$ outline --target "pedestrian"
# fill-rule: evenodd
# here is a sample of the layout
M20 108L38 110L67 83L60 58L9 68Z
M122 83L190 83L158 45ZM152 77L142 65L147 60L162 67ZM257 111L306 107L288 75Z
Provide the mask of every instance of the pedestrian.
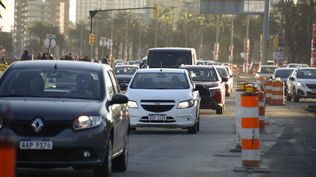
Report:
M24 50L24 52L21 57L21 60L31 60L32 59L30 55L28 54L28 50Z

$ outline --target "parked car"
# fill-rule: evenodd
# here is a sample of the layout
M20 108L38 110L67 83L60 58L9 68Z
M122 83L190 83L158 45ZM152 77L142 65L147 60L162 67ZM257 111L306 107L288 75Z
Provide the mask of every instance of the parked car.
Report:
M304 67L309 67L309 65L300 63L291 63L287 64L288 69L289 68L293 68Z
M232 94L233 90L233 75L231 71L231 73L227 72L230 70L228 70L228 66L226 66L216 65L215 67L217 71L222 79L225 78L225 81L227 78L227 81L225 83L225 94L226 96L230 96Z
M205 66L197 65L194 66L190 65L184 65L180 67L189 71L190 76L194 82L196 86L196 89L200 91L199 92L201 97L201 101L200 108L203 109L211 109L216 110L216 114L223 114L225 106L225 82L229 79L225 78L221 78L214 66L210 66L206 65Z
M196 52L194 48L190 48L170 47L166 47L164 48L153 48L149 49L148 53L147 64L149 68L179 68L181 64L182 65L186 64L187 65L196 65L197 63L197 59Z
M299 102L301 97L302 98L316 98L316 68L297 68L288 79L287 82L288 91L287 94L287 99L295 102Z
M87 62L54 60L48 60L42 61L38 60L36 61L22 61L11 64L5 72L0 80L0 105L5 105L9 107L12 119L1 122L0 133L9 132L16 141L16 146L17 154L16 161L17 167L43 168L66 167L73 167L74 169L87 168L93 169L94 177L107 177L111 176L112 168L117 171L126 171L128 163L128 133L129 121L127 105L128 99L125 95L119 94L119 88L113 70L107 65Z
M200 99L199 92L194 87L194 85L189 76L187 71L183 69L165 69L167 68L157 69L152 68L148 69L139 69L134 75L128 87L126 94L129 98L129 113L131 122L130 124L131 130L136 130L137 127L154 127L177 128L183 128L187 129L189 134L194 134L199 131L200 123L199 115L200 113Z
M138 65L122 65L114 68L114 73L115 71L116 77L117 79L121 90L124 91L126 90L129 83L132 77L136 71L137 69L138 71L139 67Z

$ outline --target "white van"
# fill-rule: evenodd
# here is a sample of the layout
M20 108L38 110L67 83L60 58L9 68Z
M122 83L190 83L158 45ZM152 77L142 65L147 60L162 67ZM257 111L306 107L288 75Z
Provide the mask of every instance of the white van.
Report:
M196 65L197 61L197 59L196 52L194 48L187 48L169 47L165 47L163 48L153 48L149 49L147 61L147 64L149 68L178 68L182 65Z

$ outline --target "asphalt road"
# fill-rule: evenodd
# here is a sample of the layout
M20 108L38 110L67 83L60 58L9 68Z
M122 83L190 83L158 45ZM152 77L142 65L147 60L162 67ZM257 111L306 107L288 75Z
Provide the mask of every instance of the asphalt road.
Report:
M130 147L129 166L127 171L123 173L113 173L112 177L211 177L257 177L255 176L270 177L278 176L285 177L291 177L316 176L316 117L315 112L306 111L307 106L316 103L306 99L304 103L289 103L284 106L267 106L267 117L270 123L267 127L268 134L261 134L261 149L262 167L267 167L271 172L267 174L234 172L234 168L241 166L241 153L230 153L229 150L235 147L234 121L235 117L235 102L234 98L228 98L226 109L223 115L216 115L214 111L202 111L201 116L201 128L199 133L195 135L187 134L187 130L177 129L163 129L143 128L131 133L130 138ZM91 171L74 171L70 169L53 169L45 170L23 169L18 169L16 177L92 177Z

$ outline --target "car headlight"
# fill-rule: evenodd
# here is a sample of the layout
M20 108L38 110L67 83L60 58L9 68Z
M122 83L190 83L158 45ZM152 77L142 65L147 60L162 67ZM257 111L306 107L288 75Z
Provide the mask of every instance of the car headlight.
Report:
M129 100L127 104L129 108L138 108L138 105L136 101Z
M297 82L297 86L300 87L304 87L304 84L300 82Z
M78 118L74 120L73 127L74 130L79 130L91 128L99 126L102 122L102 117L100 116L79 116Z
M192 98L191 100L188 100L180 102L178 106L178 109L184 109L189 108L194 106L194 102Z

